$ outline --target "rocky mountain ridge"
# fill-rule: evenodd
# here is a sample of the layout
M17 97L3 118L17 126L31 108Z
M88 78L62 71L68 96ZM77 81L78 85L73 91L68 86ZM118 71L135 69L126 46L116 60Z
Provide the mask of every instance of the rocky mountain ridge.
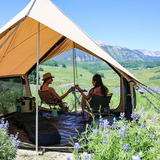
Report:
M115 46L109 45L101 41L96 41L97 44L103 49L112 57L116 60L119 61L160 61L160 51L158 51L152 52L145 49L130 49L126 47L119 46ZM76 49L75 51L76 59L77 61L90 62L95 61L99 61L99 59L80 50ZM55 57L53 58L56 60L72 60L72 51L70 50L68 51L66 51L66 52Z

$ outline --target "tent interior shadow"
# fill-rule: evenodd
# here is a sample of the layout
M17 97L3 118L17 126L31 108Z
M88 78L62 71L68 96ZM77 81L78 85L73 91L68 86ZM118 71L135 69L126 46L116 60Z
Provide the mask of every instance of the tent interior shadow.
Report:
M84 118L81 116L74 114L69 114L65 115L64 113L58 113L58 117L52 117L50 113L48 112L42 111L43 116L44 116L56 127L59 132L59 133L61 136L61 140L59 144L55 144L51 146L45 146L45 148L50 147L50 148L55 147L58 149L59 146L62 150L63 147L72 147L72 145L70 143L71 140L69 136L78 138L78 134L76 130L78 130L79 134L80 134L85 131L86 127L86 124L92 122L90 121L84 121ZM15 122L13 116L11 115L8 117L6 117L6 121L7 119L9 123L9 134L13 134L15 135L19 131L18 138L21 142L23 145L21 146L20 144L20 147L30 149L34 148L35 144L32 143L29 139L27 135L27 134L23 128L19 128ZM78 140L74 139L73 139L75 143ZM31 145L31 148L29 146L28 144L32 144ZM23 144L27 144L27 145L26 146Z

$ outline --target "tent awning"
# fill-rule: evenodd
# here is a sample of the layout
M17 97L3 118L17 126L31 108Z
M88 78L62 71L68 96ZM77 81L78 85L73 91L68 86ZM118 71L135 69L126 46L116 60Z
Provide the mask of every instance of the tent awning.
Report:
M142 83L137 79L128 71L123 67L98 45L82 30L70 19L49 0L37 0L39 1L32 0L27 6L24 10L23 10L9 22L5 26L0 29L0 45L3 44L0 49L0 77L13 77L19 75L24 75L36 64L37 60L36 58L37 54L37 34L38 22L40 22L40 33L39 58L41 63L55 56L75 47L101 59L104 61L106 61L128 80L132 80L138 83Z

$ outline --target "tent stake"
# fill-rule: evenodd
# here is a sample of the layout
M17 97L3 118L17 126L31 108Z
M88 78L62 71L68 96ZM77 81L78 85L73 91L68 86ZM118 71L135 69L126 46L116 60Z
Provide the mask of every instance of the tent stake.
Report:
M38 89L39 75L39 36L40 32L39 34L40 30L40 22L38 22L38 29L37 44L37 74L36 78L37 76L36 87L36 152L38 155Z

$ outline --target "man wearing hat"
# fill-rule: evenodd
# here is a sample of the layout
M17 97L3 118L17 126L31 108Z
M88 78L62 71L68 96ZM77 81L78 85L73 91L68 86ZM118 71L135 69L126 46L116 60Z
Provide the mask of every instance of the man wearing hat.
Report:
M47 74L46 72L43 76L43 80L42 78L43 82L43 83L41 87L40 86L40 90L44 91L47 90L51 93L53 97L57 98L57 101L58 103L63 101L61 100L66 97L72 90L71 87L64 95L60 96L57 94L53 87L49 87L49 84L51 84L53 80L54 76L53 77L49 71ZM64 107L63 104L59 106L63 108Z

